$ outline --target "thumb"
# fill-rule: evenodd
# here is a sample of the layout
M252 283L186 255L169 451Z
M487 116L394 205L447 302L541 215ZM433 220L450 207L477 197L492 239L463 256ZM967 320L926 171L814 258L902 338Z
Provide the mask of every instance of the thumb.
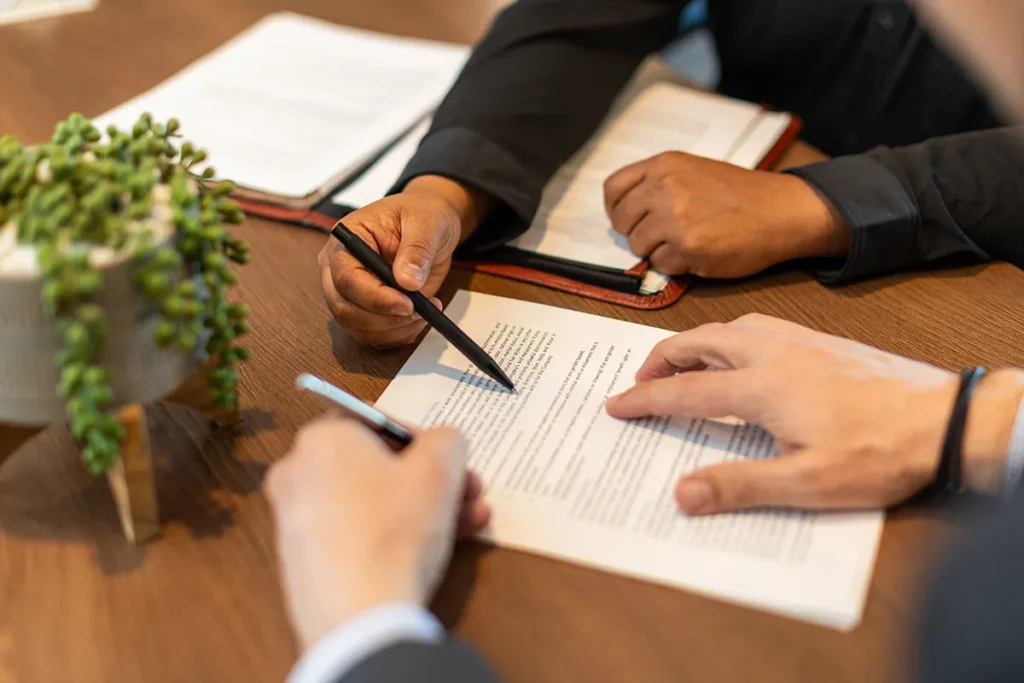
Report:
M795 453L764 459L724 463L693 472L679 480L676 489L676 500L683 512L692 515L706 515L761 507L820 508L825 501L821 485L824 468L819 458L807 451L799 451Z
M463 497L468 461L468 444L459 432L450 428L435 428L417 434L412 444L404 450L401 456L405 466L417 480L416 489L428 491L431 499L451 508L453 515L457 512Z
M393 267L394 276L400 286L409 291L418 291L425 283L441 247L445 242L445 230L443 226L428 219L407 217L402 223L402 232Z

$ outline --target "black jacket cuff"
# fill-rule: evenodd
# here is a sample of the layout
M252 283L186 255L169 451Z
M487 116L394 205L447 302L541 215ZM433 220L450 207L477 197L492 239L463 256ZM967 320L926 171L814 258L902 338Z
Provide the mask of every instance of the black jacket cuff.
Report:
M848 255L843 263L832 262L809 270L819 281L829 284L848 282L909 268L917 263L916 236L920 219L917 206L897 177L870 156L859 155L839 158L785 171L803 179L832 203L845 220L851 232Z
M413 178L424 175L438 175L472 186L490 195L498 204L491 207L485 222L467 242L460 247L460 252L473 252L501 245L521 235L529 226L537 210L544 185L510 153L472 130L461 128L448 128L427 134L389 194L400 192Z
M402 683L414 681L418 683L498 683L498 679L483 658L461 640L450 639L440 645L417 642L402 642L372 654L352 668L348 673L335 683Z

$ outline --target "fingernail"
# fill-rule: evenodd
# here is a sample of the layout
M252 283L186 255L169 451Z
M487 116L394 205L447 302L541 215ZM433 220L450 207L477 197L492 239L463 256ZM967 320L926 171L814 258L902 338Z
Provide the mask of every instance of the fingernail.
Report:
M423 284L424 272L422 268L416 264L408 263L403 268L405 275L418 286Z
M439 299L435 298L431 298L430 300L433 305L439 310L443 310L443 305L441 301Z
M713 503L713 491L711 485L703 479L682 479L677 487L676 494L678 505L687 513L694 514L708 511Z
M606 400L606 406L613 405L621 401L623 397L627 392L620 392L620 393L608 396Z
M407 298L403 297L402 302L394 307L394 314L400 316L411 316L415 311L411 300Z

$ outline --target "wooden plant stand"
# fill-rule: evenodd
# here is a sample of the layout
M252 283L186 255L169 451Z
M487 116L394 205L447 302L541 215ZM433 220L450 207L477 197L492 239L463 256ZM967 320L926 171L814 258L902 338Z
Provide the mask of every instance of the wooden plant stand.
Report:
M106 475L118 512L125 537L133 544L145 543L158 535L161 530L148 428L143 405L130 404L120 408L119 418L126 431L119 459ZM241 420L240 408L223 411L215 406L204 376L205 368L187 380L164 400L197 410L207 416L219 427L236 426ZM47 427L22 427L0 423L0 468L14 452Z

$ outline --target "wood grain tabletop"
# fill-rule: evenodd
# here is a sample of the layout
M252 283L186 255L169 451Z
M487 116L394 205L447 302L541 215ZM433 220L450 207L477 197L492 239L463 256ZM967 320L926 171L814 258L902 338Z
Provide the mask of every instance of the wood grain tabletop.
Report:
M283 681L297 654L279 590L271 517L260 487L267 467L285 452L297 428L321 412L319 403L292 390L296 374L310 371L346 387L364 399L375 400L412 350L376 352L354 346L331 322L320 295L316 260L324 235L268 221L249 220L237 230L252 244L253 262L241 271L240 295L251 307L253 359L242 367L243 425L238 433L217 432L188 409L158 405L148 409L158 461L159 504L167 521L161 538L137 550L124 542L106 484L85 474L67 429L51 428L14 455L0 472L0 683ZM671 589L531 555L470 544L460 548L432 607L448 627L481 649L508 683L562 683L570 681L855 683L905 680L916 599L933 555L957 527L934 513L898 512L889 515L863 623L851 633L840 633ZM95 12L0 29L0 130L31 142L47 138L56 122L75 110L94 116L162 80L272 10L287 9L359 27L459 42L474 42L502 2L479 0L174 0L102 0ZM920 272L839 288L825 288L797 271L784 269L738 283L697 282L679 303L661 311L638 312L503 279L454 270L441 298L464 288L678 330L758 310L952 369L969 364L1023 364L1024 273L1004 264L980 267ZM799 144L783 162L794 165L821 157Z

